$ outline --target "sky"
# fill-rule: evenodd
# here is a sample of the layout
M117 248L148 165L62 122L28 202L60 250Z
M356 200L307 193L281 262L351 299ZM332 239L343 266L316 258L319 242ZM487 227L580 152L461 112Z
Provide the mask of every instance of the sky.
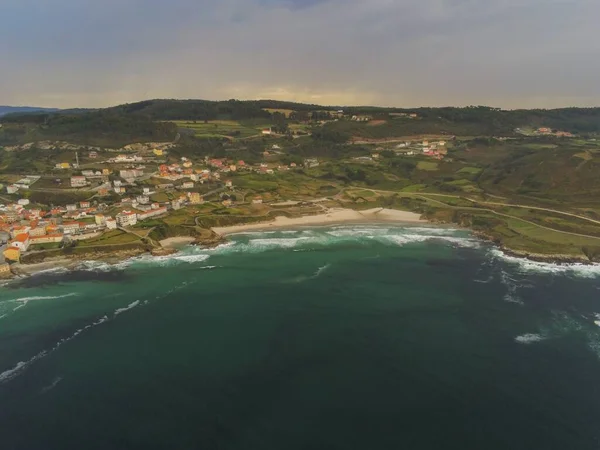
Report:
M250 99L277 99L331 105L374 105L403 107L484 105L506 108L600 106L600 0L99 0L0 0L0 104L57 107L101 107L153 98Z

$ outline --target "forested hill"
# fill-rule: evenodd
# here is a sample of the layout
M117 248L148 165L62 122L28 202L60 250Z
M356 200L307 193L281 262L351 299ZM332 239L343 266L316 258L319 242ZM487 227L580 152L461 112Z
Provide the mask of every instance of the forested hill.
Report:
M171 121L251 121L284 130L293 123L312 126L313 136L332 136L340 138L332 140L341 142L351 139L380 139L421 134L442 134L462 136L517 136L521 130L536 130L539 126L580 135L600 134L600 108L567 108L547 110L505 110L482 106L458 108L454 107L407 109L403 108L323 106L270 100L242 101L237 100L217 101L195 100L150 100L97 110L81 110L32 112L6 115L0 119L0 146L40 140L63 140L86 144L111 146L142 141L169 141L175 139L178 129ZM328 122L321 130L317 127L324 122ZM356 116L368 121L355 120Z
M148 117L154 120L239 120L271 117L273 110L289 111L303 118L306 113L313 114L333 113L342 110L346 116L359 115L369 115L376 119L386 120L395 115L416 113L419 119L408 124L417 132L432 133L446 130L455 134L461 134L461 128L467 127L470 134L480 135L509 134L513 133L515 128L526 126L537 127L545 127L578 133L600 132L600 108L567 108L547 110L542 109L524 110L506 110L482 106L457 108L452 107L407 109L403 108L389 108L366 106L351 107L335 106L326 106L269 100L245 101L231 100L223 101L187 100L150 100L131 104L122 105L109 109L117 113L122 114Z
M55 108L26 107L28 106L23 107L5 106L0 105L0 117L1 117L7 114L20 113L26 113L55 112L59 110Z

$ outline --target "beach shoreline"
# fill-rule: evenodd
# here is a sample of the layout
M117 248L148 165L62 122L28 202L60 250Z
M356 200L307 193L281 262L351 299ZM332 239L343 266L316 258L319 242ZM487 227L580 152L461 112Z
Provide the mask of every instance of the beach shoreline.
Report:
M260 222L221 227L213 227L212 230L218 234L224 236L241 233L249 231L260 231L279 230L302 227L355 224L381 223L412 224L430 224L432 223L422 218L419 214L411 212L381 208L377 208L361 211L343 208L336 208L322 214L291 218L280 216L271 221Z

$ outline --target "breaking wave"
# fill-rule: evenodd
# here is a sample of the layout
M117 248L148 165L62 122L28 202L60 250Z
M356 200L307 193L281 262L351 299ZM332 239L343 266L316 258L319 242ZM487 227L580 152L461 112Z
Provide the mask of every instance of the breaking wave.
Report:
M69 336L61 339L55 343L53 347L48 350L43 350L28 360L19 362L12 368L0 373L0 384L11 380L20 374L35 362L56 351L64 344L72 340L86 331L109 321L113 319L121 314L134 308L141 304L140 300L136 300L125 307L116 309L113 313L112 318L107 315L101 317L95 321L83 327L78 329ZM35 299L50 298L52 297L35 297ZM143 302L144 306L149 302ZM58 298L65 296L53 297Z
M510 256L498 249L493 248L489 251L492 258L498 260L508 263L516 267L519 272L524 274L537 273L573 276L587 278L593 278L600 277L600 264L593 264L573 263L559 264L533 261L523 258Z
M119 308L114 311L114 316L116 316L120 314L136 307L141 303L139 302L141 301L137 300L128 305L127 307Z
M50 300L70 297L77 296L77 293L71 293L57 296L38 296L24 297L15 299L7 300L7 302L19 303L19 305L12 310L15 311L24 307L30 302L33 301Z
M542 341L546 339L548 339L544 336L539 334L530 333L532 334L525 334L515 337L515 341L522 344L530 344Z

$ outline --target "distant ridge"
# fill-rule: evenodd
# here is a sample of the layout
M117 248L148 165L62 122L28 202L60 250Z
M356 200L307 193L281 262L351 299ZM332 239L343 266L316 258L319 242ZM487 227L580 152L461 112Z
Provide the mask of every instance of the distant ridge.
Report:
M0 117L7 114L16 113L25 113L48 112L56 112L60 110L57 108L44 108L40 107L18 106L0 106Z

